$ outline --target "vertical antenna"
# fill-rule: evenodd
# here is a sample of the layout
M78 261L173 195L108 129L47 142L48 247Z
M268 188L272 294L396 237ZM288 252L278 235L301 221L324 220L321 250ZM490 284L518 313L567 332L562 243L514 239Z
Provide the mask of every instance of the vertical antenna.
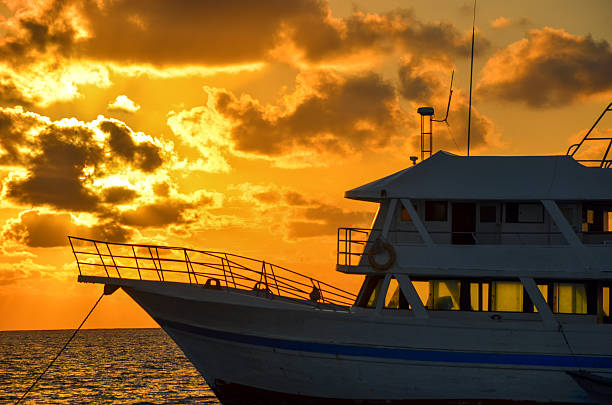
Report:
M471 59L470 78L469 101L468 117L467 152L467 156L471 155L470 154L470 143L471 121L472 95L472 80L473 72L474 50L475 26L476 1L476 0L474 0L473 21L473 27L471 47Z

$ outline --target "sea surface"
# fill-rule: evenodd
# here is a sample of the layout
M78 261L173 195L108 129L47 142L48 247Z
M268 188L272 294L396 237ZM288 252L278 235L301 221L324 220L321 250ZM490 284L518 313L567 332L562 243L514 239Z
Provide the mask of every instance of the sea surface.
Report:
M32 390L22 403L28 404L220 404L201 376L176 345L161 329L107 329L103 330L81 330L63 353ZM61 349L73 332L69 330L54 331L12 331L0 332L0 404L14 404Z

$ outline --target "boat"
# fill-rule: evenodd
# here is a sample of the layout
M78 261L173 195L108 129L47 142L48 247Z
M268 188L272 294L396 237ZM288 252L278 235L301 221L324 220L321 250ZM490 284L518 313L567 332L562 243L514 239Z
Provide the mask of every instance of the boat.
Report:
M346 192L346 198L379 204L371 228L339 228L337 242L337 271L365 280L356 294L274 264L230 253L143 244L122 244L69 236L79 271L78 282L103 284L108 295L120 287L154 319L185 353L223 404L253 403L356 403L360 404L417 403L483 404L488 403L606 403L612 377L612 318L611 314L612 254L612 161L608 157L612 138L602 159L578 160L575 154L586 141L595 139L590 130L582 141L560 156L461 156L442 151L432 153L431 143L423 150L430 155L403 170ZM431 119L433 109L419 110L424 122Z

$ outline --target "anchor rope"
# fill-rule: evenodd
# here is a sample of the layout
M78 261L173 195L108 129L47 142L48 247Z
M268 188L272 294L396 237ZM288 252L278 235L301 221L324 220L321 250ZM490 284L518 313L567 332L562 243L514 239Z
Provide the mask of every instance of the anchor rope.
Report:
M45 374L54 363L59 357L79 331L103 297L105 294L103 293L98 299L86 316L76 330L74 331L72 335L53 359L48 365L45 369L36 379L24 393L21 397L14 405L18 405L27 395L38 382Z

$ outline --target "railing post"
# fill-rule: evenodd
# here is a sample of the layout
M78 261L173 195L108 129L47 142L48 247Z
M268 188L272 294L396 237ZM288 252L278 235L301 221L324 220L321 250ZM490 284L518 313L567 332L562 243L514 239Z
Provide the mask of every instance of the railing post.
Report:
M269 264L272 274L275 286L277 290L277 293L280 297L280 291L278 286L278 282L277 282L274 270L274 268L273 264Z
M336 264L340 264L340 230L343 228L338 228L338 237L336 241ZM71 242L70 242L71 244L73 243ZM73 250L74 252L74 249Z
M158 260L159 268L161 276L161 281L165 281L165 278L163 272L162 262L159 255L159 250L157 246L155 248L157 260Z
M229 287L228 282L227 275L225 267L223 260L223 257L220 257L219 258L221 261L223 275L226 287ZM214 257L218 257L219 256L216 256Z
M158 270L157 265L155 261L155 257L153 255L151 248L151 246L147 246L147 248L150 254L151 259L157 274L160 281L162 281L162 276L160 275L160 271Z
M75 250L72 241L72 237L68 236L69 242L71 246L71 248L75 257L75 261L76 261L79 272L79 275L82 275L80 264Z
M93 241L95 247L102 264L106 273L107 277L110 277L105 263L97 245L96 241Z
M107 250L110 256L116 271L119 278L121 278L121 276L118 268L115 261L111 250L108 242L105 243Z
M346 259L348 258L348 265L351 266L352 264L352 229L348 228L347 227L345 234L345 251L347 252L345 258L345 262L347 261Z
M134 256L135 261L139 277L140 280L142 280L141 272L140 271L138 259L135 250L134 245L131 245Z
M185 263L186 265L189 282L191 284L192 284L191 277L190 269L189 264L189 260L187 254L187 252L185 248L183 248L185 259Z
M228 269L230 273L234 287L234 288L238 288L237 287L231 265L228 258L227 253L224 253L225 257L225 260L227 264ZM223 264L223 260L222 258L222 262Z

